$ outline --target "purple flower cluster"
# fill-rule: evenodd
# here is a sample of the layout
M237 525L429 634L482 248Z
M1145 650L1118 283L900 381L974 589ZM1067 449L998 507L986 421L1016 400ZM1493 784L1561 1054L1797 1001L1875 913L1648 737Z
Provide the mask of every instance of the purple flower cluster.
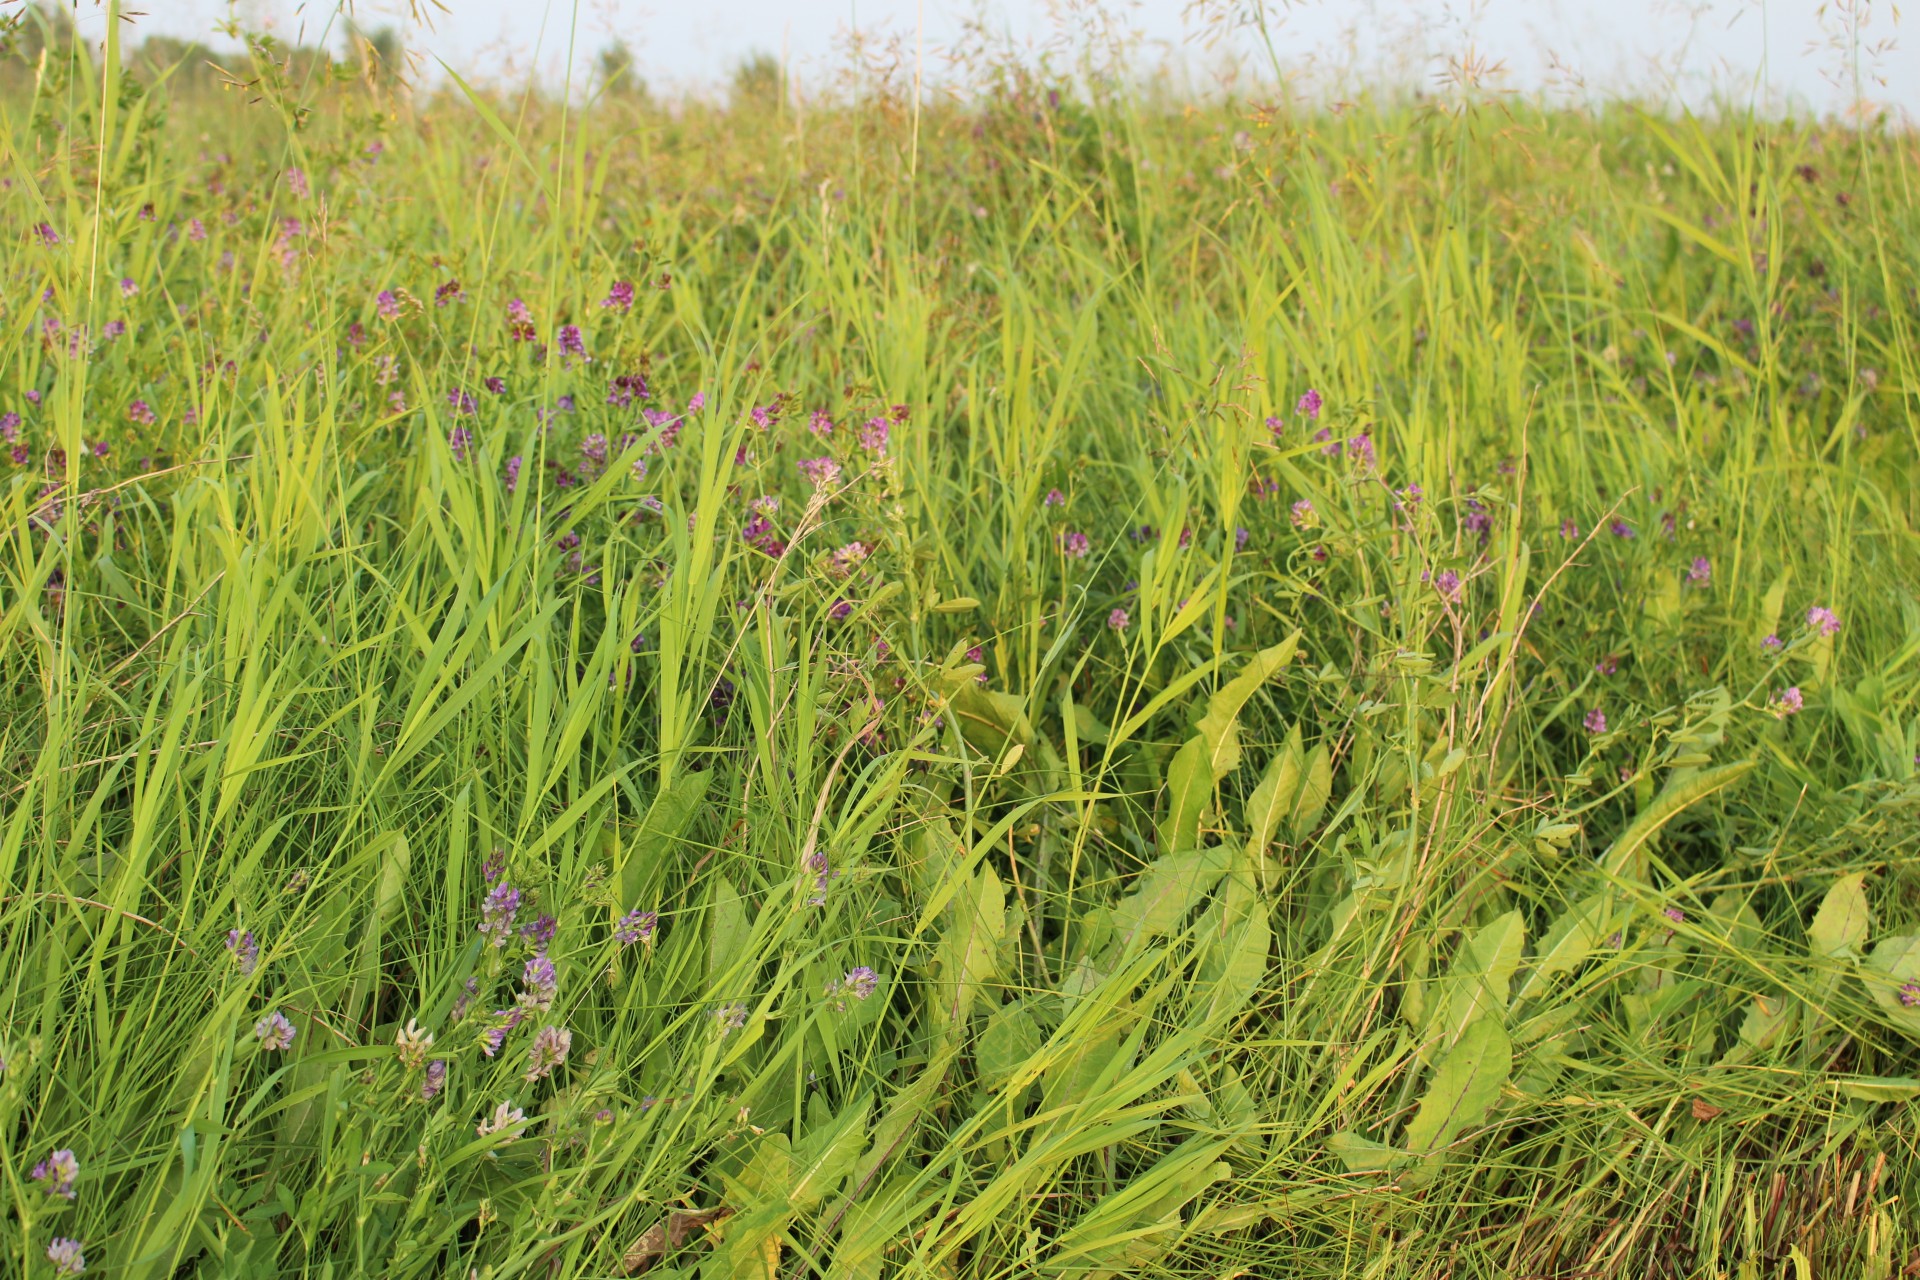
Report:
M651 945L658 925L657 912L636 908L622 917L614 932L614 938L622 947L636 944Z
M34 1166L29 1176L32 1180L41 1183L46 1194L66 1199L70 1201L76 1198L75 1183L79 1173L79 1163L71 1149L56 1149L48 1157Z
M483 900L479 932L490 940L490 945L497 949L505 946L512 934L514 920L521 902L521 892L503 881L496 885Z
M295 1029L287 1018L278 1011L272 1011L256 1023L253 1032L263 1052L278 1052L290 1048L295 1038Z
M257 964L259 949L257 941L251 932L235 929L228 932L225 944L227 951L243 977L250 977L254 972Z

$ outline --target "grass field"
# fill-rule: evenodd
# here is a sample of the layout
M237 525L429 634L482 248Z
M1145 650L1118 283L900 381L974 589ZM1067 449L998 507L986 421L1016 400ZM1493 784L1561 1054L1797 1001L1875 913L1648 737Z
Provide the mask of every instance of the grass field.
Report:
M225 89L194 60L25 43L0 97L5 714L0 719L0 1157L11 1212L0 1273L145 1277L1887 1277L1920 1273L1920 595L1920 145L1900 129L1427 98L1317 109L998 68L965 97L915 102L896 80L804 97L744 76L729 107L399 86L261 43Z

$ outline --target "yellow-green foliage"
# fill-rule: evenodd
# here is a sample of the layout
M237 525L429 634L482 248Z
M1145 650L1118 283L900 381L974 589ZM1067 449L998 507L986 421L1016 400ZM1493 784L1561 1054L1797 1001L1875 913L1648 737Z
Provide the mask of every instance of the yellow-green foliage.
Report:
M999 74L922 110L882 87L828 101L747 79L729 109L658 103L633 85L587 104L447 88L404 98L387 75L258 42L220 77L57 41L7 73L0 336L1 524L0 1107L8 1274L52 1274L68 1239L111 1276L1397 1276L1911 1275L1920 989L1916 445L1920 443L1920 240L1913 136L1752 119L1362 101L1335 113Z

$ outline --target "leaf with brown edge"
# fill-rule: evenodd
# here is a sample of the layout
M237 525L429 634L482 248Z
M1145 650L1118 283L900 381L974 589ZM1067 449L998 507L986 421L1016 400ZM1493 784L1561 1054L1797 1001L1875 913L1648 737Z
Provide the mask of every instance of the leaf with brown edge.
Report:
M674 1210L643 1232L622 1256L623 1275L643 1274L670 1252L679 1249L697 1232L734 1215L738 1211L725 1205L703 1210Z

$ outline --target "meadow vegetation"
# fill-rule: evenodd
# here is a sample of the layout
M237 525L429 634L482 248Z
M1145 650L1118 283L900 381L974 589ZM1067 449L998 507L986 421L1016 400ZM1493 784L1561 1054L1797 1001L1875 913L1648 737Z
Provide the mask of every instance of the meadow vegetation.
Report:
M221 69L36 28L6 70L0 108L1 499L0 1154L10 1212L0 1270L21 1276L1388 1277L1915 1275L1920 1174L1920 598L1920 151L1896 126L1412 96L1319 107L1271 92L1182 100L1163 86L999 62L919 106L897 75L804 95L761 68L725 105L658 101L619 76L591 97L405 85L376 55L337 63L260 40Z

